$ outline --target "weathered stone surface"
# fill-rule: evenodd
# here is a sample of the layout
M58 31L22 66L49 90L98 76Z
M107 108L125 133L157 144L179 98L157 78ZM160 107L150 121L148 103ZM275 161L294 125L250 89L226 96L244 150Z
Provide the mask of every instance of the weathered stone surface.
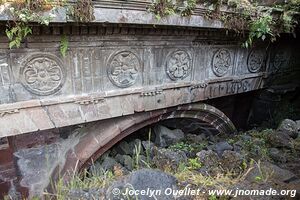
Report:
M187 134L186 136L187 140L188 140L194 143L199 143L203 142L206 138L205 134L198 134L200 135L194 134Z
M242 163L243 161L243 157L240 153L233 151L225 150L222 155L221 160L221 164L222 168L226 170L233 171L241 170Z
M219 156L214 152L211 150L205 151L207 150L203 150L201 151L196 154L199 158L199 161L205 166L209 168L214 168L219 166L220 162Z
M120 142L116 147L116 151L120 154L125 155L132 155L133 153L133 148L125 141Z
M223 152L226 150L233 150L233 147L232 146L227 143L229 142L222 141L224 142L220 142L216 144L215 145L215 149L218 155L221 156L222 156Z
M176 143L184 139L184 133L179 129L177 129L171 130L166 127L160 125L156 125L154 128L155 136L155 143L161 147L165 147Z
M153 162L158 166L161 168L168 166L176 170L180 163L186 163L187 161L187 157L184 151L180 151L180 150L175 151L168 149L161 148L163 149L158 148L160 149L156 149L154 159L153 157Z
M278 131L274 132L268 135L268 142L274 147L283 147L292 148L292 144L291 143L292 141L289 135L282 131Z
M172 176L163 172L157 170L147 169L142 169L134 172L130 174L130 175L119 181L114 182L108 189L106 193L106 198L114 200L124 198L127 196L119 195L114 195L114 188L119 188L121 193L124 193L129 190L147 190L148 188L151 190L162 190L162 193L159 195L155 195L157 199L163 199L170 200L175 198L171 195L165 195L164 192L167 188L177 189L176 183L176 179ZM149 200L155 197L148 195L139 195L132 198L137 198L143 200Z
M277 131L283 132L290 136L290 137L295 139L296 138L298 137L297 123L292 120L288 119L286 119L282 121L277 129Z
M281 162L283 163L287 162L287 158L285 154L277 148L270 148L269 151L269 155L273 160L277 162Z
M17 164L22 175L21 183L20 181L21 186L28 188L30 193L30 197L35 196L40 196L45 188L47 187L50 182L50 178L56 167L60 166L64 166L66 159L66 153L70 150L79 142L79 138L73 137L62 141L59 143L54 143L49 145L45 145L40 147L25 149L21 149L13 154L18 158Z
M279 180L282 182L287 182L291 179L297 179L297 177L291 172L289 170L283 169L269 162L265 161L266 162L262 162L255 164L254 168L249 172L245 178L245 180L247 180L251 182L256 182L258 181L256 177L260 177L260 179L269 178L270 180L270 178L274 180Z
M95 188L91 188L87 189L72 189L68 192L67 197L68 195L68 199L75 200L95 200L95 199L99 200L103 199L104 200L105 195L105 191L103 189Z

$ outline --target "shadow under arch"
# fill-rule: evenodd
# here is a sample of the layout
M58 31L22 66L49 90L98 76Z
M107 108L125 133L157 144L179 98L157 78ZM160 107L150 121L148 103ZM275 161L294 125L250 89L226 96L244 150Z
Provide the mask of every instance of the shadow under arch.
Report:
M199 103L195 103L193 104L189 104L159 110L137 113L132 115L109 119L96 122L84 129L86 133L82 136L72 152L68 152L65 164L60 174L64 174L69 171L73 172L82 170L92 164L96 160L105 152L122 139L140 129L147 126L167 119L180 118L189 118L196 119L209 124L219 131L220 133L231 134L236 132L236 128L228 117L222 112L216 108L207 104Z

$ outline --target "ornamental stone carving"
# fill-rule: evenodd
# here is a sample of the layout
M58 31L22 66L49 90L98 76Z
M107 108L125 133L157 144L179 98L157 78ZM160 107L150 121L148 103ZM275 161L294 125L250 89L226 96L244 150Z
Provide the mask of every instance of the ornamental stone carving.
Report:
M253 49L248 56L247 63L248 68L249 72L255 73L256 72L260 71L261 68L263 64L265 55L263 50L261 49Z
M231 56L229 51L225 49L219 49L214 55L212 61L212 70L215 75L219 77L224 76L228 71L231 65Z
M290 54L289 49L282 48L278 48L275 52L275 55L274 53L273 58L271 62L272 64L273 70L278 70L282 68L286 67L287 64L290 58Z
M186 51L181 50L177 50L168 55L166 65L166 71L171 80L174 80L183 79L190 75L191 69L191 59L189 55Z
M139 69L141 68L139 59L138 58L133 52L129 51L121 51L112 56L108 64L109 64L108 69L108 76L112 83L117 86L123 88L128 87L136 83L136 79L137 81Z
M44 54L39 54L31 57L26 60L20 72L22 80L22 83L25 88L32 93L39 95L49 95L54 93L61 89L64 83L65 75L64 68L63 70L62 64L58 58L52 55Z

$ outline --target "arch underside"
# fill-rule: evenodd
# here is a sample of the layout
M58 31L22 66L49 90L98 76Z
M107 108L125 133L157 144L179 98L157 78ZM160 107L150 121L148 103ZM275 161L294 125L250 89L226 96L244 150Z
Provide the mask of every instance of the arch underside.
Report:
M75 147L74 152L67 154L67 160L62 172L63 173L69 171L80 170L87 167L100 157L105 152L122 139L138 130L147 126L167 119L186 118L195 119L208 124L213 127L219 132L223 134L231 134L235 132L236 128L228 117L224 113L212 106L201 103L194 104L184 105L160 110L138 113L130 116L127 116L96 122L92 125L85 128L83 132L85 132L83 136L80 138L79 142Z

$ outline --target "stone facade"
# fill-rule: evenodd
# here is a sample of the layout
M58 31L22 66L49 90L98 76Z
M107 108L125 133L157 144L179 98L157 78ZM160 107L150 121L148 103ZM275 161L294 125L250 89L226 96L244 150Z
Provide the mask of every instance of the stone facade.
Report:
M241 48L239 43L231 33L226 35L226 31L180 29L123 27L111 26L106 27L92 26L82 27L72 26L57 26L48 28L42 27L34 27L33 36L29 37L27 42L19 49L7 50L7 43L0 43L0 91L0 115L1 137L29 133L35 131L56 128L132 114L138 112L158 109L256 90L262 88L268 75L287 65L291 56L291 49L284 47L271 51L263 44L250 49ZM70 43L66 57L62 57L59 52L60 32L68 35ZM11 125L10 121L17 122ZM1 40L5 40L4 35Z
M8 193L18 197L21 193L26 196L39 195L49 184L50 178L56 179L58 174L71 170L76 166L82 168L89 165L90 161L97 158L114 144L136 130L164 119L175 118L193 118L207 123L221 133L231 133L236 130L230 119L223 113L214 107L196 102L245 93L266 87L266 81L275 74L283 74L295 70L289 68L297 52L292 45L283 45L279 43L269 49L265 43L249 49L241 48L240 42L234 34L221 29L195 29L179 27L175 28L107 25L66 26L33 27L33 34L22 45L20 49L7 49L8 41L4 35L0 35L0 178L0 198L2 193ZM61 34L67 34L70 44L66 57L62 57L59 52L59 45ZM87 128L75 129L85 124Z

